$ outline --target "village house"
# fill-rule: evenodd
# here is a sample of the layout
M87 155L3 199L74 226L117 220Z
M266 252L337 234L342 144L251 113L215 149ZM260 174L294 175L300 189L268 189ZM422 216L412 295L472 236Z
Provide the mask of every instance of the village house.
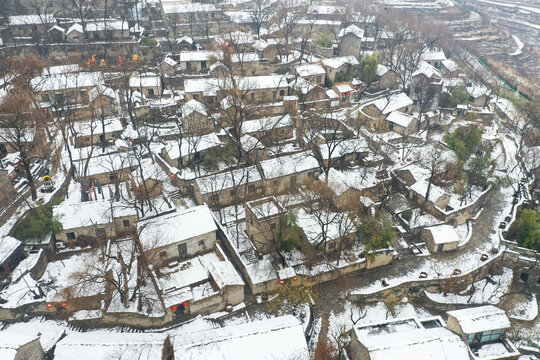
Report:
M399 88L399 79L398 74L390 69L384 65L378 63L376 71L377 79L376 88L381 90L385 89L389 89L391 90Z
M268 197L244 203L246 224L246 232L259 252L263 254L269 254L275 252L277 247L277 242L283 226L286 224L287 211L280 205L275 197Z
M113 358L141 358L161 360L170 360L174 358L173 349L169 335L165 333L113 333L106 331L92 331L94 332L82 333L72 332L60 340L56 345L54 351L54 360L61 360L75 359L83 360L105 360Z
M274 158L260 162L259 164L264 180L265 195L276 195L285 193L291 191L296 192L298 188L306 183L310 179L315 178L319 165L316 159L312 156L310 152L303 152Z
M222 328L186 333L177 336L174 340L174 348L176 359L215 359L232 360L261 358L261 354L264 354L264 359L309 359L309 353L302 325L298 319L291 315L287 315L238 325L229 325Z
M271 42L259 39L250 44L253 50L257 51L260 59L264 59L271 63L277 62L278 58L278 47L276 43Z
M1 331L0 334L0 358L4 360L41 360L45 359L45 354L41 345L39 336L35 336L11 333Z
M142 94L148 97L158 97L162 95L162 90L163 90L161 78L155 73L148 72L146 73L134 74L130 77L129 82L129 87L135 91L138 91Z
M457 249L460 239L454 227L446 224L432 226L422 229L422 238L425 242L427 246L429 251L432 253L448 251Z
M340 104L342 105L349 104L351 101L353 96L356 91L355 90L350 82L341 82L343 83L338 83L333 86L332 89L333 90L340 96Z
M161 62L159 66L161 75L164 76L173 76L177 74L178 70L178 64L173 58L169 57L165 57L163 61Z
M361 44L364 37L364 30L360 28L357 25L353 24L341 29L338 35L339 47L339 55L347 56L350 55L355 56L359 56L361 52Z
M93 156L89 159L80 159L75 165L75 171L82 176L86 176L94 182L99 182L103 185L121 183L129 180L131 172L138 167L137 161L127 153L118 152L120 153L109 154L98 156Z
M157 255L160 261L164 263L173 260L180 260L210 251L215 248L217 228L209 208L205 205L201 205L151 219L141 221L136 225L140 230L139 236L145 250L150 254Z
M438 99L443 87L442 76L440 71L425 61L421 61L418 65L418 69L411 75L411 85L410 90L411 98L416 106L420 102L425 102L430 99L429 104L425 110L435 110L438 105Z
M106 188L94 189L88 195L93 197L85 201L81 201L79 193L72 191L70 201L65 201L60 204L53 207L53 212L62 226L62 230L56 235L56 240L72 245L81 243L85 245L87 240L93 239L103 240L132 231L133 227L136 223L138 219L138 213L135 207L123 201L114 201L107 193L111 190Z
M20 262L23 258L23 243L16 239L10 236L5 236L0 239L0 277L4 276L11 273Z
M445 53L441 50L430 50L425 52L421 55L421 59L437 69L441 69L443 62L447 59Z
M309 5L306 14L309 19L337 20L341 18L345 12L345 8L340 6L324 5Z
M353 72L353 67L359 64L358 60L353 56L344 56L340 57L337 57L320 60L326 71L326 76L327 80L331 83L338 83L344 81L351 80L350 76Z
M223 145L221 141L215 133L211 133L201 136L185 136L180 143L178 140L172 140L161 143L155 143L150 146L153 152L160 155L170 166L181 169L190 165L190 161L195 160L199 160L203 158L204 154L213 148L219 147ZM188 131L186 134L191 135Z
M290 114L285 115L261 118L259 119L249 120L242 123L242 133L251 135L267 146L293 138L294 129L292 120Z
M78 122L73 124L75 134L74 139L74 146L77 148L91 146L99 143L110 142L119 139L124 129L122 122L119 118L112 117L110 118L105 118L103 121L99 120L90 120Z
M200 136L208 134L214 131L215 125L213 119L208 116L205 105L196 100L192 99L187 102L181 107L182 121L182 130L185 134L189 134L191 136Z
M193 315L203 313L208 313L225 310L227 306L236 306L244 301L244 283L232 264L226 258L220 247L216 245L215 252L211 252L180 262L176 261L170 262L166 265L157 269L159 285L163 292L164 303L167 309L177 316L182 314Z
M43 14L39 15L25 15L9 16L7 30L11 36L19 38L36 38L45 37L49 29L56 24L56 17L52 14Z
M394 94L387 97L381 97L363 107L362 111L366 114L378 120L381 118L385 119L390 113L394 111L398 111L402 113L409 114L412 112L412 108L413 102L405 93L397 93L399 94Z
M325 79L325 74L326 74L325 70L321 65L317 64L309 64L305 65L302 65L295 67L295 73L301 78L309 82L319 85L324 85Z
M322 108L327 107L329 103L328 94L326 89L320 85L310 82L302 78L298 78L289 83L289 85L298 98L298 103L295 109L300 109L304 110L308 108Z
M199 178L194 181L195 197L199 203L207 203L214 208L218 208L235 204L259 197L263 193L264 189L262 178L256 166L252 166L245 168L235 169Z
M397 111L392 111L385 119L388 125L388 129L402 135L410 135L417 132L417 127L418 121L417 116L411 115Z
M362 360L391 359L405 356L420 359L469 359L467 348L463 341L455 334L444 328L444 322L439 318L420 320L416 318L400 318L381 322L375 322L353 327L351 347L353 360Z
M179 54L179 61L180 67L182 71L187 72L207 71L214 62L221 59L223 57L220 53L212 51L184 51Z
M468 345L469 353L474 360L486 359L501 360L505 359L512 360L517 359L521 356L519 352L511 341L505 337L505 331L511 327L510 321L504 311L492 305L487 305L483 306L467 308L459 310L447 311L448 318L446 328L459 335Z
M176 49L179 51L187 51L194 50L194 42L192 38L188 36L184 35L176 40Z

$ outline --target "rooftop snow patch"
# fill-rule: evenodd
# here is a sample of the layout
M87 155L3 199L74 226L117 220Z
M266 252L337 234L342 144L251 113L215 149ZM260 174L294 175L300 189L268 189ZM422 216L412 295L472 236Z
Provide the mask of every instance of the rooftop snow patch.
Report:
M222 328L183 334L173 338L175 354L182 354L182 358L188 360L211 359L234 360L254 359L263 360L290 359L307 360L309 355L302 326L298 319L291 315L257 321L245 324L229 326Z
M311 156L311 152L304 152L300 153L284 156L259 162L265 179L271 179L306 171L319 168L319 164L315 158Z
M511 325L509 319L504 311L492 305L485 305L487 306L474 307L451 311L446 312L449 316L453 316L459 324L463 333L472 334L485 331L501 329L508 329Z
M19 247L22 243L18 240L10 236L5 236L7 237L3 237L0 241L0 264L4 263Z
M441 244L453 242L459 242L460 239L454 227L447 224L442 224L444 225L439 225L425 228L432 234L434 243L437 244Z
M160 247L179 242L184 241L197 236L206 234L217 230L217 228L209 208L205 205L201 205L187 209L183 211L171 214L164 215L150 220L140 221L137 226L142 229L140 235L141 242L147 249Z
M383 97L378 99L373 102L374 106L383 114L388 114L394 111L413 104L413 102L405 93L393 94L390 98Z

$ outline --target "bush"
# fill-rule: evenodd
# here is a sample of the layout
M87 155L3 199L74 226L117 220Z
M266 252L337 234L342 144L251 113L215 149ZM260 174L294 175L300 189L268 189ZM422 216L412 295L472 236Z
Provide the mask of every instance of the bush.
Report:
M317 33L314 39L314 43L318 46L322 48L331 48L332 46L333 40L331 36L323 33Z
M235 159L235 148L229 144L223 147L215 147L208 150L202 157L202 164L205 169L212 170L217 170L220 163L224 163L230 165L234 163Z
M358 233L362 242L365 246L367 255L372 251L388 248L397 238L397 234L391 225L387 220L373 217L366 217L357 227Z
M481 140L482 132L478 127L472 125L464 127L460 126L452 133L446 133L442 139L448 144L449 148L453 150L456 154L459 160L466 161L477 149L480 144Z
M41 206L29 210L22 220L16 223L14 227L10 230L10 235L20 240L39 239L44 239L50 232L57 233L62 230L62 226L58 220L54 218L52 208L54 204L53 203Z
M155 38L143 37L141 43L142 46L152 47L156 47L158 44L157 40L153 39Z
M444 108L454 108L458 105L462 104L466 105L470 103L470 96L464 87L456 87L451 90L451 96L442 98L443 100L440 105Z
M401 217L408 222L409 222L412 217L412 210L408 209L410 210L406 210L401 213Z
M302 244L302 240L304 235L302 228L297 225L288 226L283 229L281 233L280 244L280 249L286 252L289 252L295 249L300 249Z
M522 212L519 220L514 223L509 230L508 235L510 238L517 241L519 245L533 250L540 251L540 212L536 212L535 210L524 209Z

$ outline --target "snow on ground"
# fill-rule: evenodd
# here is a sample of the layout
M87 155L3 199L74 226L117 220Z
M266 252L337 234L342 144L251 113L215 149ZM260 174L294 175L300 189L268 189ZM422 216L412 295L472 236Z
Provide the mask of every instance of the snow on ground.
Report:
M471 225L469 221L455 227L456 233L457 233L460 240L458 247L461 247L467 244L472 236Z
M515 41L517 46L516 50L512 53L509 55L514 56L520 55L523 51L524 44L516 35L512 35Z
M491 281L487 279L480 280L469 286L460 294L446 293L431 293L425 292L428 298L436 302L446 304L491 304L495 305L499 303L504 295L508 292L513 276L512 270L508 268L503 268L503 274L491 276ZM473 292L470 296L468 294L471 290L473 287Z
M518 299L512 302L512 308L508 312L508 316L513 319L527 321L531 321L535 319L538 314L538 304L537 299L535 293L531 296L523 294Z

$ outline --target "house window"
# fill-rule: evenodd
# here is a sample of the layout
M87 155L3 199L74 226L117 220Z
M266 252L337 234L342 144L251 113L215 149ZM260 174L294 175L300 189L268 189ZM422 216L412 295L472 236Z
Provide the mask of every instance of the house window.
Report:
M474 340L475 336L475 334L468 334L467 336L467 340L468 344L472 344Z
M127 228L131 225L130 224L129 220L123 220L123 225L126 229Z
M271 223L270 226L271 230L276 230L277 226L276 223Z
M210 201L214 203L217 203L219 199L218 200L218 195L216 194L210 196Z
M328 246L330 250L334 250L336 247L336 243L334 242L330 242L328 245Z
M280 90L280 95L282 98L285 94L285 90Z
M114 183L116 182L117 178L116 174L110 174L109 177L109 182Z
M148 89L148 96L154 96L154 89Z
M237 194L237 193L236 189L232 189L234 190L230 190L230 195L231 197L235 197Z
M255 95L256 94L252 93L249 95L251 96L251 100L254 101L255 99Z
M525 283L527 282L529 277L529 273L522 272L520 276L520 281Z
M201 61L201 69L206 69L207 65L207 62L205 61Z
M194 100L198 100L199 99L199 95L197 94L193 94L193 98Z
M96 237L100 239L104 239L106 236L106 230L103 228L96 228L95 233L96 233Z
M76 239L75 233L73 232L68 232L70 233L66 233L67 240L71 240L71 241Z
M205 240L203 239L204 240L199 240L198 244L199 242L199 247L205 247Z
M191 63L190 62L186 62L186 70L190 70L191 68Z
M248 192L251 193L255 193L256 191L256 189L254 185L249 185L248 188Z
M162 259L163 258L167 256L167 251L163 251L159 253L159 255Z
M444 244L439 244L437 250L437 252L443 252L444 248Z
M502 331L501 329L497 329L497 330L486 331L482 332L481 338L480 342L484 343L485 342L495 341L499 339L501 335Z

